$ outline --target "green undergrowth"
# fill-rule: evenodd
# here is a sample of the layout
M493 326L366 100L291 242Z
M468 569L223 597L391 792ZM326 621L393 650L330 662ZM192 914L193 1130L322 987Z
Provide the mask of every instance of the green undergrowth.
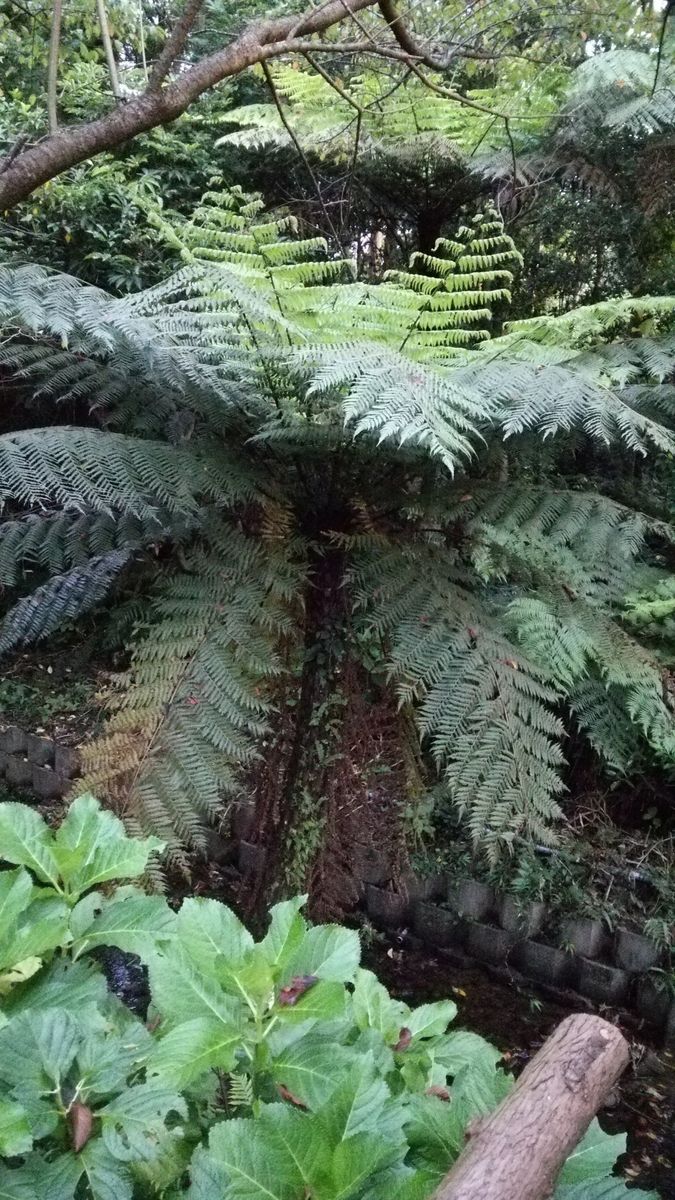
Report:
M499 1065L499 1052L479 1036L455 1026L457 1007L451 999L412 1008L391 996L373 973L361 967L359 935L338 925L310 926L302 915L304 896L281 902L271 910L268 930L258 943L231 910L217 900L189 897L176 912L162 896L145 894L137 884L162 842L128 837L119 820L85 794L74 801L58 831L51 830L34 810L16 803L0 803L0 846L11 868L0 871L0 1195L7 1200L143 1200L158 1196L196 1200L384 1200L392 1195L410 1200L429 1196L461 1150L469 1121L493 1109L514 1086ZM605 1135L595 1123L561 1171L556 1200L620 1200L626 1185L609 1175L625 1139ZM139 957L147 968L151 999L146 1021L140 1019L109 991L94 952L109 945Z

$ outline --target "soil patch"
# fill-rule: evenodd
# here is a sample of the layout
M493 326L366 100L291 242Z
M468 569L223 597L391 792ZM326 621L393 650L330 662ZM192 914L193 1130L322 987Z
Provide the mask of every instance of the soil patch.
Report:
M0 682L0 723L5 726L14 724L29 732L51 736L64 745L75 746L89 739L99 727L102 720L101 694L110 679L109 670L100 663L82 660L76 647L61 647L56 649L39 648L16 656L5 666Z

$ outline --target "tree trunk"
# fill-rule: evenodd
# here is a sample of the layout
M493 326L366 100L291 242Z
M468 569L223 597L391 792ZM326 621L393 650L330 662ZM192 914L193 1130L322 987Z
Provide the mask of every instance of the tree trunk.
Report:
M628 1044L616 1028L595 1015L572 1015L562 1022L524 1071L512 1092L492 1114L478 1121L470 1132L468 1145L439 1187L433 1200L543 1200L550 1195L563 1163L577 1143L630 1060Z

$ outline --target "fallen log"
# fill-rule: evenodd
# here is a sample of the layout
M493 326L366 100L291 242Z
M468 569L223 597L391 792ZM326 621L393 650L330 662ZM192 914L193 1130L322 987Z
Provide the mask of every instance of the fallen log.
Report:
M438 1188L433 1200L543 1200L550 1196L563 1163L578 1142L629 1062L629 1049L626 1040L615 1027L597 1016L579 1013L564 1020L526 1067L509 1096L489 1115L473 1123L465 1149Z

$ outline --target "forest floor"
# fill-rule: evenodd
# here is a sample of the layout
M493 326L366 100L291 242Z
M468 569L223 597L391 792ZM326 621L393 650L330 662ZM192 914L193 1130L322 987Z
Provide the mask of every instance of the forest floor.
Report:
M572 1011L587 1011L592 1007L576 996L553 1001L506 978L494 978L486 969L436 955L398 938L377 937L365 952L366 965L371 966L393 994L413 1004L452 997L458 1004L457 1025L480 1034L502 1051L505 1069L519 1073L560 1021ZM606 1107L599 1114L600 1123L609 1133L628 1132L628 1147L620 1167L627 1180L645 1189L655 1190L665 1200L675 1200L675 1054L664 1050L640 1022L623 1011L606 1009L599 1014L618 1025L631 1044L632 1064Z

